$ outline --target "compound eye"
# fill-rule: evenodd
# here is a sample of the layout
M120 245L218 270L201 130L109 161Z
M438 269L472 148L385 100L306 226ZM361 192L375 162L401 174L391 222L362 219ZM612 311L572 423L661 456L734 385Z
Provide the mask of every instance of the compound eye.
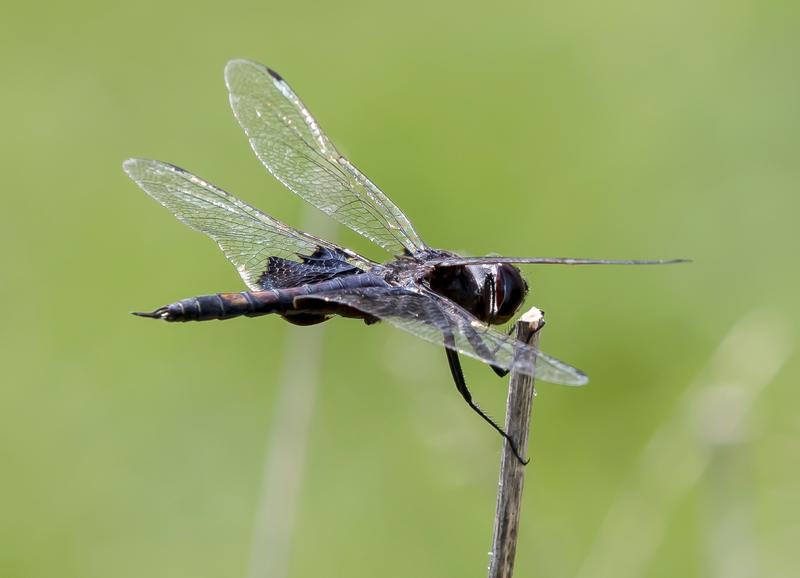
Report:
M501 324L510 320L521 305L525 298L528 289L527 284L518 269L512 265L504 263L497 265L495 279L495 297L497 305L497 311L493 320L493 324Z

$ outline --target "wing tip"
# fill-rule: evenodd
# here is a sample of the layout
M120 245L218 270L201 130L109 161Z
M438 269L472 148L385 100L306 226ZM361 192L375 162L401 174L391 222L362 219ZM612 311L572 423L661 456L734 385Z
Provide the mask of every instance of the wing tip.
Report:
M285 82L285 81L282 76L273 69L269 67L265 67L267 72L276 80L280 82Z
M138 182L138 176L150 167L156 162L148 159L133 157L125 159L122 164L122 168L126 175L133 180Z
M224 77L225 83L229 90L231 90L235 81L234 76L238 70L244 67L252 66L254 63L246 59L240 59L232 59L227 62L224 69Z
M589 383L589 376L581 372L578 376L577 374L575 381L572 385L577 386L583 386Z
M233 81L232 75L239 69L244 68L257 68L267 73L275 80L281 82L286 82L282 76L273 69L265 65L246 59L236 58L238 59L232 59L227 62L224 69L226 83L230 86Z
M240 58L233 58L228 61L225 66L225 71L233 70L238 67L245 66L253 64L252 61L246 59Z
M127 158L122 163L122 168L124 172L130 176L132 172L135 168L138 163L139 163L140 159L136 158Z
M138 180L137 175L144 171L164 170L180 174L188 174L186 170L181 168L176 165L167 162L150 159L131 157L122 162L122 168L127 175L134 180Z

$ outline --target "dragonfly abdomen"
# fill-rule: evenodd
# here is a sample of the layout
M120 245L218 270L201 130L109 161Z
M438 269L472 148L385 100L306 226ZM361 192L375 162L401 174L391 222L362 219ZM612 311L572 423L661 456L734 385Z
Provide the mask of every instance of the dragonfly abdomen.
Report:
M134 315L176 322L223 320L241 316L253 317L275 313L282 315L290 321L299 324L310 324L324 320L325 316L333 314L357 317L367 317L345 306L313 301L314 295L330 291L387 285L380 277L367 273L338 278L323 282L282 289L274 289L233 293L221 293L187 298L159 308L151 312L138 312ZM303 301L298 305L295 299L304 297L312 297L310 301Z
M292 297L287 295L285 291L268 290L262 291L231 293L221 293L187 298L159 308L152 312L135 314L141 316L161 319L171 322L179 322L217 320L223 320L241 316L258 316L285 310L292 306Z

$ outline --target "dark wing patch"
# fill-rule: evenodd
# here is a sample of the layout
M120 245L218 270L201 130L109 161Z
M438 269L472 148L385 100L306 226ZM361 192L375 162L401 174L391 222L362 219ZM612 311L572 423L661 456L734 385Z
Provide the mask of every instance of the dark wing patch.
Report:
M308 284L324 282L335 278L362 273L363 271L347 262L347 257L344 253L319 246L312 255L298 255L302 262L298 262L274 256L269 258L265 272L258 279L259 286L265 290L300 286Z
M226 254L250 289L260 290L259 280L267 269L270 257L278 257L287 260L298 259L298 255L332 255L366 271L376 264L348 250L344 250L326 241L288 226L190 173L170 164L152 160L128 159L123 165L126 172L145 192L172 212L180 221L212 238Z

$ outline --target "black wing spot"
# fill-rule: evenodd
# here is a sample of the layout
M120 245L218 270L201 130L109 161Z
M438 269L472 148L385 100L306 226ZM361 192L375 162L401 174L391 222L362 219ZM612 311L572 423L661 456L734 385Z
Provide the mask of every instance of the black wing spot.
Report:
M267 66L267 70L270 75L275 79L282 82L285 82L283 78L275 71Z
M355 267L346 261L347 255L343 252L322 247L318 247L311 255L298 255L302 262L294 261L274 256L268 259L267 268L257 280L257 284L264 290L294 287L331 280L340 277L363 273L361 269Z

